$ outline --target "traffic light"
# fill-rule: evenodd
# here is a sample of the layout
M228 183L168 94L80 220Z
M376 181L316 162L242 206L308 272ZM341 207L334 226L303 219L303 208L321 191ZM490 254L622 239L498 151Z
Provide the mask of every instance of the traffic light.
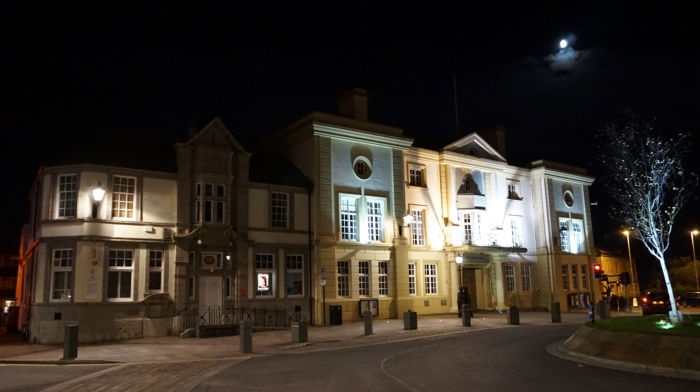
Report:
M620 275L620 281L622 285L624 285L628 286L631 284L629 272L622 272Z
M603 277L603 271L602 267L600 263L595 263L592 265L593 267L594 278L597 280L601 280Z

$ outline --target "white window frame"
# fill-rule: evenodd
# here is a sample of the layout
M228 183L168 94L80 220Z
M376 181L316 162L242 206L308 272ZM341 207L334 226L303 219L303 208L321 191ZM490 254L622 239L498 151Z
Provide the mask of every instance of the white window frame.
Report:
M358 260L358 272L357 276L358 280L358 295L364 297L369 297L371 294L371 278L370 274L371 268L371 260Z
M289 194L284 192L277 192L273 191L270 195L270 223L272 228L279 229L289 229Z
M517 288L516 285L515 266L512 264L504 264L504 278L505 282L504 286L506 293L515 293Z
M512 247L523 247L522 232L522 216L511 215L509 221L510 219L511 243Z
M354 194L338 194L339 206L338 210L339 214L338 219L339 219L340 239L344 241L367 243L383 243L385 239L384 225L385 225L387 206L387 199L383 197L371 196L362 196Z
M300 254L287 254L285 262L286 272L285 278L286 294L289 297L299 297L303 296L305 291L304 276L304 257ZM301 283L299 287L295 286L293 282L299 282Z
M337 297L350 297L350 288L349 284L350 280L350 261L346 260L338 260L337 263Z
M425 224L424 220L426 208L411 208L410 213L412 218L411 227L411 242L413 246L426 246Z
M408 289L409 295L413 295L414 297L417 293L416 282L416 264L414 263L409 263L408 266Z
M576 219L565 217L560 217L559 222L561 250L568 253L578 254L584 252L585 244L584 245L585 239L583 233L583 221L580 219Z
M77 217L77 211L79 179L77 174L60 174L57 179L57 203L56 214L57 218L65 219Z
M129 249L113 249L108 251L108 266L107 270L108 280L106 293L108 301L119 302L132 301L134 297L134 251ZM115 273L118 278L116 290L117 296L109 296L112 289L111 278ZM122 296L122 290L128 285L129 292L129 296ZM127 276L128 282L123 281L125 276Z
M434 263L428 263L424 265L425 295L438 295L438 265Z
M112 179L112 206L111 211L112 215L112 219L116 220L131 221L135 221L137 216L137 177L119 175L115 175Z
M520 193L520 185L519 181L515 180L508 180L507 185L507 199L514 200L522 200L522 197Z
M378 261L378 271L377 275L378 277L378 296L389 296L389 261Z
M483 240L484 240L483 229L483 220L482 213L476 210L460 210L461 215L460 225L463 231L463 240L465 244L478 245L484 245Z
M425 166L417 164L409 164L408 169L408 185L416 187L426 187L427 182L426 181L426 175Z
M70 302L72 298L73 287L74 283L74 273L73 269L74 261L74 252L72 248L63 248L59 249L54 249L52 253L51 289L50 302ZM57 279L57 275L62 277L61 282ZM60 293L60 298L56 295Z
M224 184L204 183L197 183L195 186L195 196L196 200L195 219L196 223L211 223L222 224L226 222L225 210L226 200L226 188Z

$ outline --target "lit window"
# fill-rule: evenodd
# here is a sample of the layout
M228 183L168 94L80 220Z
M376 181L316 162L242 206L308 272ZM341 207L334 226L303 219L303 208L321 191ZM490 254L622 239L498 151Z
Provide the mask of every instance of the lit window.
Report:
M522 218L519 216L510 216L511 241L512 247L523 247L522 236L522 228L521 230L522 222Z
M434 295L438 293L437 280L437 264L425 264L425 293L428 295Z
M113 300L128 300L132 299L133 254L133 251L129 250L109 250L108 267L107 298Z
M461 222L464 233L464 238L465 244L479 245L483 245L482 234L482 219L481 215L477 212L466 212L462 214L462 220Z
M359 291L359 295L364 296L370 296L370 261L366 260L361 260L363 261L359 261L358 282Z
M383 239L383 220L384 216L383 214L382 203L374 201L367 201L367 211L368 233L368 240L372 242L381 242Z
M337 295L340 297L349 297L349 261L338 261L337 266Z
M52 293L51 297L52 301L70 301L71 297L71 292L73 284L73 249L56 249L53 251L52 270Z
M408 285L409 295L415 295L416 293L416 265L412 263L408 264Z
M583 225L583 221L579 219L561 218L559 220L561 248L563 252L582 253L584 250L584 238L582 229Z
M136 178L130 177L114 176L113 180L112 195L112 216L116 219L126 219L131 220L135 219L136 182Z
M162 291L163 263L163 252L159 250L149 251L149 272L148 285L149 291L154 291L158 292Z
M257 281L257 288L256 295L260 297L272 297L274 284L273 280L274 276L274 254L255 254L255 261Z
M78 179L77 175L72 174L70 175L62 175L58 177L58 217L63 218L72 218L76 217L77 205L77 197Z
M341 197L340 209L341 237L343 240L358 241L357 222L357 209L356 202L357 198L353 197Z
M378 283L379 281L378 294L381 296L387 296L389 293L389 281L388 277L389 271L388 267L389 263L388 261L380 261L378 264Z
M363 197L356 195L339 195L340 233L341 239L349 241L372 242L382 242L384 239L384 219L386 200L385 198L367 196ZM364 223L361 228L360 222Z
M304 294L303 283L303 255L286 255L286 275L285 279L286 289L286 294L289 296L300 296Z
M411 209L410 213L413 218L411 224L411 231L412 245L417 246L425 246L425 236L424 229L425 231L424 220L424 210Z

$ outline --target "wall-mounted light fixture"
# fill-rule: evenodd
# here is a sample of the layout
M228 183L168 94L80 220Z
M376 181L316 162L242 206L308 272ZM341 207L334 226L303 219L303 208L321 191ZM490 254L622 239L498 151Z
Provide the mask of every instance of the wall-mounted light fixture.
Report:
M106 192L105 188L104 190L101 186L99 181L98 184L95 188L92 189L92 196L93 200L92 209L92 218L97 218L98 208L100 203L103 199Z
M413 216L409 213L407 213L402 219L402 225L399 226L399 236L403 236L403 228L406 227L406 228L410 226L413 221Z

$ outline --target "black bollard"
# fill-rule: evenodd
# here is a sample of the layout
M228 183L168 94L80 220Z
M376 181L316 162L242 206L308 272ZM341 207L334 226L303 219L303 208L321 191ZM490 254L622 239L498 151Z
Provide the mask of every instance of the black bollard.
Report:
M466 327L470 327L471 325L471 310L469 309L469 305L465 304L463 304L461 309L462 325L462 326Z
M240 321L240 353L250 353L253 351L252 346L253 324L252 320L248 319Z
M79 329L78 325L66 325L64 328L64 351L63 360L72 360L77 358L78 346L78 335Z
M365 335L370 335L373 333L372 328L372 313L369 311L363 312Z

